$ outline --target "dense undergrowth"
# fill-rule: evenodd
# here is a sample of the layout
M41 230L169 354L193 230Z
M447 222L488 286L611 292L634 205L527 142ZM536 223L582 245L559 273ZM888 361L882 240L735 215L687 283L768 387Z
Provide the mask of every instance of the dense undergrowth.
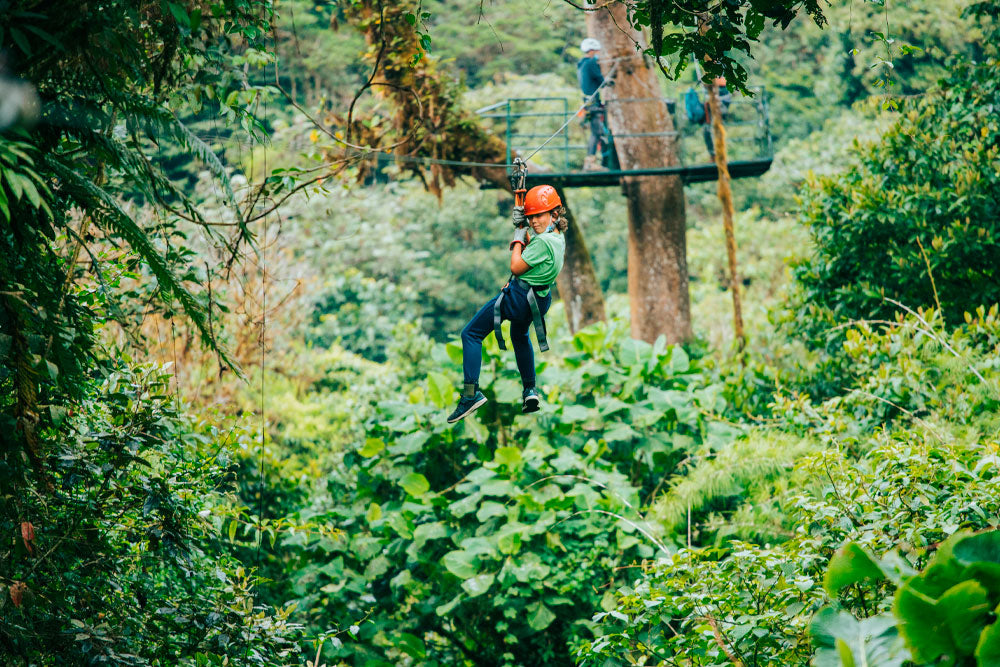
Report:
M460 348L452 341L464 320L502 281L509 198L462 183L447 192L445 206L390 168L371 187L318 185L282 203L280 219L248 231L232 211L234 199L260 195L181 125L175 112L206 128L207 106L272 137L269 146L215 148L253 177L273 165L313 165L325 159L304 118L288 107L258 126L252 106L275 90L252 82L269 5L234 2L233 43L219 37L215 20L146 3L92 29L110 40L133 25L169 27L160 10L173 12L184 68L152 48L109 102L89 78L100 130L49 124L43 136L1 134L0 323L0 483L0 662L14 664L464 666L994 664L998 640L995 532L1000 518L1000 318L996 305L997 75L971 17L929 0L910 7L864 8L864 25L887 18L926 49L899 67L902 91L919 95L946 69L952 72L941 89L881 114L868 94L886 71L859 64L887 44L874 38L845 59L850 31L821 33L821 58L803 59L813 30L775 33L756 67L774 89L782 142L773 170L760 182L737 182L737 229L749 343L740 351L732 342L726 268L713 191L690 187L688 249L696 340L678 347L628 337L624 205L617 190L577 190L571 199L607 297L609 320L571 335L559 304L548 315L553 351L537 357L543 410L522 416L515 361L488 340L484 352L485 408L455 427L444 423L461 374ZM327 87L365 75L347 55L361 40L331 38L321 7L295 1L300 20L278 16L279 51L287 60L313 45L317 53L273 77L323 112ZM536 31L546 56L522 73L483 68L466 97L471 107L541 88L570 96L576 88L552 67L572 65L558 35L577 36L561 8L546 25L517 18L511 30ZM479 64L489 49L446 21L456 40L441 51ZM220 228L189 224L189 202ZM157 63L176 94L160 98ZM978 65L945 60L945 52L976 56ZM168 179L193 184L191 202ZM156 45L170 34L142 33Z

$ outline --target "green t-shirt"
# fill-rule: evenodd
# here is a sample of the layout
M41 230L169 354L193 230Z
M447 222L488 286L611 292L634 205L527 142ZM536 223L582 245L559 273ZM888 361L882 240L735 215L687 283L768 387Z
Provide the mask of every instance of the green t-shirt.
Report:
M547 232L533 237L523 251L521 257L531 268L519 277L530 285L548 285L554 283L563 265L565 250L565 240L563 234L556 232ZM544 297L547 290L539 295Z

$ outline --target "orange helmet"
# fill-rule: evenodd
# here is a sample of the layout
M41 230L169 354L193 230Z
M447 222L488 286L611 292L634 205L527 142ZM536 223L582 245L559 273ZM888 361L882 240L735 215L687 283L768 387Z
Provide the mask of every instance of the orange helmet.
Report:
M525 194L524 212L526 216L531 216L553 210L562 205L561 200L554 187L547 185L540 185L532 188Z

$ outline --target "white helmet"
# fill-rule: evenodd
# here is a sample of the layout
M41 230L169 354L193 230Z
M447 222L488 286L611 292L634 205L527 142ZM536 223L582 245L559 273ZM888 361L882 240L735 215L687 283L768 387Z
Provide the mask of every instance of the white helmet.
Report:
M580 45L580 49L585 53L592 51L601 51L601 46L600 42L596 39L588 37L588 38L583 39Z

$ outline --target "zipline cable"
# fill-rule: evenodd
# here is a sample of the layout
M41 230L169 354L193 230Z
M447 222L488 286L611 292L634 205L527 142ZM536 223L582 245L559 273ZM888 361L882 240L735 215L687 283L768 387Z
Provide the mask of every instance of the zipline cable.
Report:
M418 164L466 167L495 168L509 168L517 166L517 162L477 162L402 155L375 149L359 151L345 157L345 161L370 155L385 155L393 157L397 161ZM574 118L590 104L604 86L611 82L619 63L616 61L604 80L592 94L586 97L581 105L574 113L569 115L566 121L554 132L531 152L521 160L525 163L565 129Z

